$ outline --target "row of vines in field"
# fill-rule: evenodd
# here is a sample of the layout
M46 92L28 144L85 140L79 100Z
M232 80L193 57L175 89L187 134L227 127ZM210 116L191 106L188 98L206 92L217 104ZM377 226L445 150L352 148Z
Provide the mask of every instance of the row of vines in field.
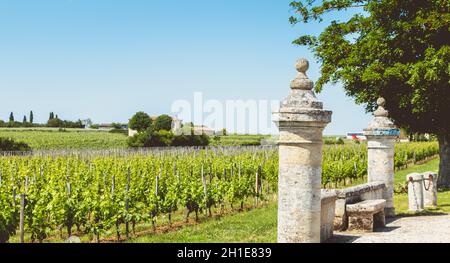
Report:
M323 173L322 180L324 187L333 186L347 180L356 180L365 178L367 174L367 167L368 163L367 158L367 145L363 144L348 146L336 145L325 147L323 159ZM437 142L414 142L412 143L400 143L395 145L395 150L394 165L396 170L399 170L410 163L415 163L437 155L439 152L439 148Z
M56 129L42 129L42 128L34 130L30 129L17 130L7 128L9 129L0 129L0 137L13 139L18 142L23 142L29 145L34 150L49 150L72 149L96 149L127 148L127 137L121 134L111 133L104 131L89 131L69 129L66 131L59 131Z
M95 155L73 154L42 156L14 156L0 157L0 242L6 242L14 235L21 224L32 240L42 242L55 230L64 230L69 237L75 229L80 233L87 234L97 241L102 234L109 235L113 233L120 239L120 226L126 225L126 237L139 223L152 223L155 228L156 219L164 215L171 224L171 215L176 212L186 211L186 219L193 215L197 220L199 213L221 213L226 206L235 209L242 209L245 202L249 200L261 201L266 199L277 191L278 167L278 157L277 148L250 147L244 148L178 149L167 151L134 152ZM324 147L323 178L323 186L350 178L362 178L367 174L367 151L365 145L347 145ZM406 156L417 160L437 154L437 145L423 144L398 145L396 161L403 162Z

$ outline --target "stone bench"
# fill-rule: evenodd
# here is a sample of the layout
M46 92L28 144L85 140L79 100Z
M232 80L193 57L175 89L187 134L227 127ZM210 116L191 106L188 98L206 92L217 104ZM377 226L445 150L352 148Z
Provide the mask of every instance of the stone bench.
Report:
M350 204L355 204L364 201L369 200L373 200L382 199L383 192L385 189L385 183L369 183L367 184L359 185L354 187L338 190L338 197L336 201L335 213L334 224L334 229L337 231L343 231L347 230L348 226L348 216L346 210L346 206Z
M337 196L337 191L333 190L326 190L322 189L321 192L321 242L325 242L329 239L333 237L334 223L335 212L335 208Z
M376 227L385 227L385 218L384 209L386 205L386 200L379 199L377 200L368 200L354 204L348 205L346 206L346 210L349 220L349 225L348 230L352 230L369 232L373 232Z

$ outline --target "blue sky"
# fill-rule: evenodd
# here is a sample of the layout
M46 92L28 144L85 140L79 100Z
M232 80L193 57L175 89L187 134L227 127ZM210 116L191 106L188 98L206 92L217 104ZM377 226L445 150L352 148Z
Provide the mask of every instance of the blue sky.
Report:
M179 99L193 100L193 92L203 92L205 99L227 100L240 99L262 99L273 100L285 98L289 91L289 83L296 73L293 66L297 58L306 57L312 64L309 73L310 79L317 80L320 68L314 61L311 53L306 48L294 46L290 43L301 34L319 32L327 24L298 25L294 27L287 22L291 12L289 5L290 0L126 0L0 0L0 119L7 120L10 112L14 112L17 119L21 120L24 114L33 109L36 121L45 123L51 110L64 119L91 118L95 123L125 122L137 111L145 111L152 115L170 113L172 102ZM328 86L323 93L318 95L327 109L333 110L333 122L326 130L326 134L342 134L348 131L359 131L366 127L372 117L364 112L363 107L355 105L339 86Z

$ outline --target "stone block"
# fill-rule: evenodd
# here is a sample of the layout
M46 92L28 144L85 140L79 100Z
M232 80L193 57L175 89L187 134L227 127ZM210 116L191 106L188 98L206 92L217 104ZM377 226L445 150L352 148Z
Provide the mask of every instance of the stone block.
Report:
M368 200L358 203L350 205L347 205L346 211L349 219L349 225L348 230L355 231L373 232L376 227L385 227L385 216L384 209L386 204L386 200L379 199L381 200Z

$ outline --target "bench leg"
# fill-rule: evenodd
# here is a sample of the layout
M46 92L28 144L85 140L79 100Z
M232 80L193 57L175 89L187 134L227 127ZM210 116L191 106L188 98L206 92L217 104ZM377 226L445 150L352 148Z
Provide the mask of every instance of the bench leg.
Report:
M359 214L349 215L349 226L348 230L353 231L373 232L374 226L374 215L371 213L366 213L362 214Z
M348 216L345 214L341 216L335 216L334 221L334 230L337 231L343 231L347 230L348 226Z
M374 215L374 227L376 228L380 227L384 227L386 226L385 219L385 215L384 211L382 211Z

